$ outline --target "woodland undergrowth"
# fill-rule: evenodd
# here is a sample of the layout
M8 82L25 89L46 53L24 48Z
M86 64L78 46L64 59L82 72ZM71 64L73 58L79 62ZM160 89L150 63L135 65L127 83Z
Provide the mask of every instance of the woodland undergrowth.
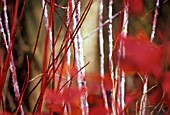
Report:
M29 26L34 33L26 33L29 29L26 25L27 13L33 13L34 9L31 9L30 0L0 0L0 90L0 114L4 115L19 114L23 115L27 114L40 115L91 115L131 115L135 114L139 115L158 114L169 114L170 108L170 48L169 33L170 19L169 15L170 7L170 0L90 0L85 1L77 0L43 0L34 4L39 3L41 7L36 15L40 21ZM97 39L98 44L95 48L99 53L96 62L99 66L99 71L91 73L86 69L92 63L84 58L86 58L84 51L89 50L88 47L84 48L84 42L88 39ZM92 30L89 34L82 36L83 30L82 25L85 24L88 30L91 25L85 22L92 7L94 7L93 4L98 4L98 14L92 14L98 17L97 23L97 28ZM98 33L96 38L89 38L94 34ZM29 35L35 34L36 38L29 38ZM34 104L29 102L29 100L35 100ZM89 18L93 21L93 15ZM30 96L36 93L36 97ZM32 85L29 85L33 82L36 82ZM37 67L39 71L36 71Z

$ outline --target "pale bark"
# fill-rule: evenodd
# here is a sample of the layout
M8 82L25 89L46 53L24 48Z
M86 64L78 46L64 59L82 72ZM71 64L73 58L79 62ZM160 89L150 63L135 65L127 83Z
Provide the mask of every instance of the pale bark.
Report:
M125 97L125 73L120 67L120 63L118 59L118 70L117 74L118 72L118 99L117 97L118 106L121 107L117 110L118 112L118 114L125 114L124 110L125 108L125 99L124 101ZM128 0L126 0L124 6L123 24L122 27L122 33L121 33L124 39L126 39L128 31L129 13L128 15L129 11L129 5ZM121 40L118 52L118 58L121 56L121 57L125 58L125 49L124 44Z
M113 67L114 69L113 64L112 58L113 46L113 39L112 24L113 21L112 20L112 16L113 10L112 12L113 8L112 6L113 4L113 0L109 0L108 15L109 20L108 31L108 43L109 49L108 54L109 68L109 72L111 76L112 82L114 84L115 84L114 81L115 83L114 78L114 73L113 70L114 72ZM112 95L112 106L111 104L112 108L112 114L115 115L116 113L116 103L115 105L116 99L115 94L113 93L115 89L113 86L112 93L113 94L115 95Z
M15 96L16 100L19 101L20 97L20 93L17 79L16 68L14 62L13 54L11 50L10 59L10 70L12 74L12 80ZM6 39L4 35L4 38L3 38L6 44L5 45L8 52L8 49L12 47L12 37L10 33L9 27L8 24L9 26L7 12L7 7L6 0L3 0L4 6L3 8L4 12L5 22L5 26L7 33ZM21 115L24 115L24 111L22 106L21 104L20 109ZM7 40L8 37L8 42Z
M83 115L88 115L89 111L88 107L87 96L88 95L86 83L85 78L85 70L84 68L78 73L78 77L77 80L79 89L84 89L86 90L84 94L81 95L80 100L82 112ZM76 65L79 71L84 65L84 60L83 47L82 45L83 41L80 31L81 31L80 27L77 33L77 34L74 39L75 53L75 57ZM74 9L76 5L76 11L73 16L73 30L75 30L77 25L80 20L80 3L82 3L78 0L72 0L73 8Z
M143 94L141 99L140 108L139 115L145 115L147 110L147 98L148 84L148 76L146 75L145 74L144 79ZM155 32L157 21L158 12L159 4L159 0L156 0L156 7L154 16L153 21L152 30L150 38L150 42L152 42L155 36Z
M46 32L49 32L50 48L52 53L53 46L51 45L53 44L52 41L52 32L51 25L49 25L49 19L47 7L45 0L42 0L42 9L44 9L44 19L46 30Z
M103 28L100 28L99 31L99 51L100 55L99 53L100 57L100 74L102 78L101 85L102 94L104 101L105 107L108 111L108 104L106 92L104 86L104 81L103 83L104 77L104 43L103 32ZM99 27L102 25L103 21L103 0L99 0Z
M70 67L71 61L71 47L69 45L71 42L71 37L70 39L71 34L70 36L71 32L71 25L72 21L71 23L72 19L71 20L72 16L71 18L72 14L72 1L70 0L68 0L67 5L67 20L66 24L67 24L68 37L68 41L67 45L68 49L66 56L66 62L68 67ZM71 107L69 103L66 103L64 110L64 114L66 115L70 115L71 113ZM70 81L71 77L70 78L70 74L71 73L67 72L67 76L65 77L67 77L67 81ZM70 82L67 84L67 88L69 88L71 83Z

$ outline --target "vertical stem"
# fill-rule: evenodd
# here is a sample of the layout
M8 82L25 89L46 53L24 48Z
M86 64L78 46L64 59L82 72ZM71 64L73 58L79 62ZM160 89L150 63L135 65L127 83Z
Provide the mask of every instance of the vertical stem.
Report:
M52 53L53 68L52 72L53 70L53 79L54 77L54 69L55 71L54 64L54 46L53 48L54 43L52 30L53 18L54 10L53 12L54 8L54 4L53 6L54 1L52 0L50 6L51 7L49 19L48 21L48 13L46 3L46 1L42 0L43 14L41 15L44 15L45 20L46 34L44 42L44 47L43 62L43 73L45 73L45 72L47 68L48 48L49 43L50 41L50 46ZM34 108L33 113L36 114L41 112L42 107L43 103L43 99L45 91L47 80L46 74L44 74L42 76L41 87L41 91L38 99ZM54 78L53 81L52 87L54 90ZM50 115L52 112L53 111L50 111Z
M112 8L113 0L110 0L109 3L109 10L108 14L109 20L108 35L108 39L109 43L108 42L109 48L109 55L108 53L109 59L109 68L111 73L111 77L113 77L113 64L112 59L113 45L113 39L112 26Z
M104 46L103 31L103 27L99 29L99 46L100 50L99 48L100 58L100 74L102 78L101 87L103 97L105 106L105 107L108 111L108 105L106 92L104 88L104 82L103 84L104 74ZM103 0L99 0L99 27L102 26L103 20Z
M0 84L0 97L1 95L0 100L0 105L2 105L2 108L4 112L4 104L2 91L3 89L5 80L3 76L2 75L2 69L0 64L0 78L1 76L0 81L1 79ZM7 41L6 40L6 36L2 22L2 18L0 16L0 31L4 40L6 48L8 49ZM0 63L1 65L1 61L0 59ZM11 102L12 104L13 99ZM0 58L1 60L1 56Z
M11 51L10 60L10 70L12 74L12 79L14 91L16 100L19 101L20 95L20 93L17 79L16 68L14 62L13 54ZM6 44L5 44L7 51L8 49L8 48L12 47L12 40L11 42L12 38L11 40L13 34L11 36L8 24L7 8L6 1L7 0L3 0L4 5L3 9L4 11L5 25L7 33L8 41L7 43L7 38L4 38L4 41L6 41ZM20 109L21 115L24 115L24 113L22 105L21 104ZM12 31L12 34L14 31L14 24L12 27L13 30ZM15 16L14 18L16 18Z
M100 54L100 73L103 78L104 74L104 47L103 32L103 27L99 29L99 40ZM102 24L103 22L103 0L99 0L99 28Z
M125 96L125 74L123 70L121 69L120 69L119 65L120 67L119 61L120 61L118 58L118 73L117 71L118 75L118 97L117 101L118 99L118 104L120 109L118 109L118 112L122 112L118 114L125 114L124 112L125 104L125 100L124 102ZM128 14L129 8L129 4L128 0L124 0L124 13L123 20L122 31L122 35L124 39L126 39L128 31L128 20L129 16ZM125 49L124 44L121 40L119 49L118 54L119 52L118 57L119 58L120 56L125 57Z
M68 38L69 40L67 46L68 48L69 46L66 57L66 62L68 66L70 65L71 57L71 47L70 49L69 45L71 41L70 38L70 34L71 30L70 32L71 27L70 29L71 21L70 23L72 16L71 18L72 12L72 1L70 0L68 0L67 7L67 23L66 21L68 32ZM68 75L68 81L70 79L70 75ZM68 74L69 74L69 73L68 72Z
M147 109L147 97L148 83L148 76L146 75L145 74L144 79L143 94L141 99L140 108L139 115L145 115L146 113L146 109L147 111L146 107ZM154 16L153 21L152 30L150 40L150 42L152 42L155 36L155 32L157 21L158 12L159 4L159 0L156 0L156 7Z
M141 99L140 108L139 115L145 115L146 114L147 102L147 91L148 87L147 89L148 81L148 77L146 74L144 77L144 83L143 90L143 94Z
M155 36L155 32L157 20L158 12L159 4L159 0L157 0L156 3L156 7L154 16L152 30L151 37L150 41L152 42Z
M2 23L2 18L0 16L0 32L2 33L2 37L3 37L6 49L8 49L8 44L7 44L5 31Z
M42 0L42 9L44 9L44 14L43 12L44 18L44 19L46 30L46 35L47 35L49 36L46 36L50 38L46 38L45 43L46 46L44 47L48 48L46 47L47 45L46 39L47 40L49 40L51 53L52 61L52 88L54 91L55 85L55 64L54 60L55 56L54 39L54 32L52 31L53 29L54 23L53 25L54 17L54 4L53 6L54 0L49 1L51 2L50 7L50 16L48 16L48 12L46 2L45 0ZM44 77L43 79L41 92L44 92L45 88L46 80ZM50 114L53 114L53 111L50 110ZM45 54L46 55L48 55L47 51ZM47 60L46 58L43 59ZM48 49L44 50L46 51ZM43 72L45 71L44 69ZM43 93L42 96L43 98ZM41 109L41 104L40 107ZM51 103L53 103L52 101Z
M55 0L52 0L51 8L50 13L50 18L51 22L49 28L50 30L49 31L50 35L49 33L50 37L49 35L50 39L51 50L52 60L52 71L53 69L52 76L52 88L54 91L55 87L55 45L54 41L55 43L54 34L54 5L53 5L55 2Z
M49 26L49 21L48 17L49 19L48 14L47 6L45 0L42 0L42 10L44 7L44 19L46 30L47 33L49 31L50 44L51 52L52 50L52 33L51 26Z
M88 115L89 111L88 108L87 97L88 93L87 92L87 88L85 78L85 70L84 68L78 73L78 77L77 80L79 89L85 89L86 91L83 95L82 94L80 98L81 103L82 115ZM79 29L76 36L75 37L74 41L75 49L75 57L76 65L79 70L84 66L84 62L83 49L82 44L83 40L80 33L80 27ZM76 25L79 23L80 19L80 1L78 0L72 0L73 8L74 10L77 3L76 12L75 14L74 12L73 19L73 30L77 29L76 28Z
M71 50L70 45L71 41L70 37L71 31L71 26L70 28L71 24L71 22L72 18L71 20L72 16L71 18L72 12L72 1L70 0L68 0L67 5L67 20L66 25L67 23L67 27L68 31L67 29L68 33L68 36L67 34L68 41L67 48L68 48L66 56L66 62L68 66L70 66L71 60ZM70 75L68 71L67 75L68 73L67 78L67 80L70 80ZM69 84L68 85L69 87Z
M68 48L66 56L66 62L68 67L70 67L71 59L71 49L69 44L71 43L70 34L71 34L71 30L72 16L72 2L73 1L69 0L67 2L67 23L66 21L67 27L67 32L68 30L67 34L68 33L67 37L68 39L67 48ZM65 107L64 113L65 112L64 114L67 114L65 115L70 114L71 114L71 108L69 103L68 102L66 106ZM69 81L71 77L70 78L70 74L68 71L67 76L67 81ZM67 88L71 87L70 86L70 83L68 83Z
M113 65L112 57L113 47L113 39L112 24L112 11L113 7L112 9L113 1L114 0L109 0L108 15L109 20L108 31L108 43L109 49L108 53L109 51L108 57L109 55L109 70L113 84L114 84L114 80ZM114 93L113 93L115 89L114 88L113 86L112 93L112 106L111 104L112 108L112 114L114 115L116 110L115 105L115 100L116 102L115 95Z
M123 21L122 30L122 34L124 38L126 38L128 31L128 25L129 19L128 21L129 16L128 11L129 13L129 5L128 0L125 0L124 11ZM124 53L123 55L125 55Z
M52 29L53 17L54 8L52 7L54 7L53 4L51 5L50 16L50 22L49 24L49 19L47 7L46 2L45 0L42 0L42 10L44 7L44 12L43 16L44 14L44 19L46 30L46 32L50 33L48 34L49 36L50 48L52 57L53 71L53 75L52 73L53 77L53 82L52 86L54 90L55 84L54 85L55 82L55 75L54 77L55 73L54 72L55 68L54 61L55 55L54 40Z

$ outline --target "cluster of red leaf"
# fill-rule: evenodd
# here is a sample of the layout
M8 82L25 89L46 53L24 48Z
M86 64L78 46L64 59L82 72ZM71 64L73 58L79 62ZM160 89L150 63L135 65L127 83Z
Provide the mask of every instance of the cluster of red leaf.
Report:
M132 71L136 71L142 74L142 75L151 74L155 75L155 76L158 80L162 72L163 51L163 47L162 46L158 46L150 42L147 36L145 35L141 35L141 33L134 37L133 36L129 36L126 38L122 37L120 38L120 42L122 42L123 46L122 46L125 51L125 56L121 55L120 60L121 60L120 63L121 67L125 72Z
M46 106L46 108L54 112L62 114L64 111L64 106L68 104L71 107L71 111L73 115L74 113L79 111L81 114L81 110L79 106L80 102L80 97L84 92L84 90L79 90L79 89L75 87L71 87L68 89L65 88L62 92L57 92L53 90L49 89L46 90L45 100Z
M126 74L133 73L141 73L139 74L143 76L145 75L152 76L157 80L161 87L163 91L166 95L166 98L170 98L170 72L169 68L170 64L170 52L169 54L170 48L170 43L168 42L163 45L157 45L153 43L151 43L148 36L143 32L138 32L140 33L135 36L127 36L126 38L121 36L117 39L120 39L118 40L120 44L123 44L121 49L124 50L125 54L120 54L120 67ZM154 99L158 98L154 96ZM154 102L152 101L152 103L156 103ZM160 92L157 93L160 94ZM127 102L129 100L128 98Z
M143 4L143 0L128 0L124 0L124 4L125 3L128 1L129 5L129 13L134 16L137 16L142 14L144 8Z
M83 96L86 89L83 89L81 90L77 87L73 87L75 86L66 87L69 85L64 85L66 86L62 90L58 92L51 89L47 89L45 94L45 98L46 108L54 112L61 113L61 115L64 111L64 106L70 106L71 115L72 114L81 114L80 102L80 98L82 94ZM88 96L89 110L90 108L89 114L91 115L95 115L96 113L96 112L101 114L102 115L108 112L108 110L104 107L104 103L103 98L100 93L101 93L101 83L103 79L104 86L107 91L110 91L113 87L113 83L112 85L111 79L109 75L105 75L104 80L100 75L92 74L88 74L87 73L86 78L88 89ZM76 70L72 68L71 70L69 67L63 69L63 76L65 72L66 75L68 71L72 73L72 72L76 72Z
M87 73L86 78L88 89L88 91L91 95L91 93L94 94L94 89L96 93L101 91L101 82L103 82L104 87L106 91L108 91L112 90L113 86L113 83L110 75L109 74L105 74L103 78L102 79L101 75L93 74L88 74Z

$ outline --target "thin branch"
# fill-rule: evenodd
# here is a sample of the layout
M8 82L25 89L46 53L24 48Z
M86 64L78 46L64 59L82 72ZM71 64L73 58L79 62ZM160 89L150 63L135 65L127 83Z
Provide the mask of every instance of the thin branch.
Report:
M89 34L82 39L85 40L91 36L96 32L99 31L100 28L104 28L102 27L104 26L110 22L110 19L112 20L121 14L123 11L120 11L118 12L112 16L111 17L111 18L105 21L105 22L101 24L102 25L98 27Z

